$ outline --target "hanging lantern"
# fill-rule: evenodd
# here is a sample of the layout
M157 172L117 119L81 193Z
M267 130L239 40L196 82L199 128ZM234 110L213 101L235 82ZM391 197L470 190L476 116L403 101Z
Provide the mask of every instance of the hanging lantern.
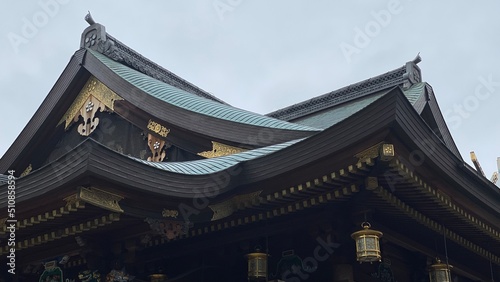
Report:
M356 242L356 253L357 259L360 263L367 262L372 263L376 261L381 261L381 254L379 240L383 234L382 232L370 229L371 225L367 222L364 222L360 225L363 229L359 231L352 233L351 236Z
M153 274L149 275L150 281L151 282L162 282L166 281L167 277L165 274L157 273L159 274Z
M452 267L451 265L447 264L441 262L439 258L437 258L435 263L430 266L430 268L429 272L430 282L450 282L451 280L451 275L450 271Z
M266 281L267 277L267 262L268 256L266 253L262 253L259 249L256 249L256 252L247 254L246 257L248 261L248 277L250 281Z

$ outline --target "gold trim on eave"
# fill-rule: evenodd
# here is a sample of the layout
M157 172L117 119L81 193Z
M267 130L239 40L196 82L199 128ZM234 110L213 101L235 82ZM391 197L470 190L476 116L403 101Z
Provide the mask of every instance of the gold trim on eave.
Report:
M213 211L212 221L218 220L229 216L239 209L242 209L246 207L254 205L259 204L262 199L259 195L262 193L262 190L254 192L247 194L241 195L237 195L223 202L216 204L207 206Z
M384 141L382 141L354 155L354 157L361 161L368 158L374 158L381 157L382 160L387 161L391 159L395 156L394 145L392 144L384 143Z
M28 168L27 166L26 169L21 173L20 177L23 177L29 174L32 170L32 164L29 164Z
M92 75L87 82L59 122L58 126L65 121L65 130L72 124L76 116L80 114L80 109L84 106L89 97L93 96L106 106L106 107L112 111L114 111L114 101L123 99L101 82Z
M213 158L218 157L240 153L246 151L245 149L240 148L227 145L218 142L212 141L212 150L210 151L204 151L197 154L206 158Z
M148 129L163 137L168 137L166 136L170 133L170 129L169 129L157 122L153 121L150 119L147 126Z
M118 202L124 198L118 195L114 194L95 188L90 188L80 187L78 194L78 198L86 202L99 207L109 210L117 212L124 212L120 206Z

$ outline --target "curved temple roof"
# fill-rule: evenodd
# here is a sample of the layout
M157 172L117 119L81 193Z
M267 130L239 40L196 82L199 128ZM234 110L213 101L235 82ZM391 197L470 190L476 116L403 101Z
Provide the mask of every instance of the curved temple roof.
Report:
M234 122L256 126L279 129L303 131L321 131L318 129L292 123L247 111L220 103L201 97L195 95L153 78L112 60L105 56L90 49L86 49L91 53L116 74L134 86L146 93L162 101L189 111L217 118Z
M129 157L137 161L162 170L176 173L192 175L199 175L215 173L229 168L242 162L265 156L288 147L305 139L303 138L265 147L260 148L222 157L184 162L154 162L138 159L139 158Z

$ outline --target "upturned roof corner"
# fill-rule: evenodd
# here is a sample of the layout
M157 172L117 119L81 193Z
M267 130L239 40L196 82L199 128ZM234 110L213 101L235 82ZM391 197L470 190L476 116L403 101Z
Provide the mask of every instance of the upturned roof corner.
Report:
M228 104L204 90L180 77L143 56L107 33L104 25L98 23L94 20L89 12L84 19L91 25L82 32L80 47L82 49L90 49L98 52L113 60L123 64L153 78L201 97L223 104Z

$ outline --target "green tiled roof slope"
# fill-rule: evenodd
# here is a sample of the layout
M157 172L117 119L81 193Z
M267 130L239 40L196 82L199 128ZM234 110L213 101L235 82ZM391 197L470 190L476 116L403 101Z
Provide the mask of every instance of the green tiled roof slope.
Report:
M148 94L162 101L189 111L229 121L256 126L263 127L287 130L304 131L319 131L318 129L287 122L277 119L254 113L226 105L201 97L195 95L148 76L119 63L95 51L88 49L91 53L116 74L131 84Z
M229 168L242 162L268 155L288 147L305 139L304 138L256 149L243 152L231 155L214 158L191 161L179 162L151 162L128 156L137 161L162 170L175 173L191 175L202 175L215 173Z
M414 104L423 93L425 93L425 89L426 83L424 82L420 82L413 85L408 89L403 91L404 94L412 105L414 105Z
M391 90L386 90L372 95L363 97L356 100L347 102L343 104L338 105L326 110L321 111L295 120L293 122L304 125L319 128L325 129L338 123L342 121L363 109L383 96Z

